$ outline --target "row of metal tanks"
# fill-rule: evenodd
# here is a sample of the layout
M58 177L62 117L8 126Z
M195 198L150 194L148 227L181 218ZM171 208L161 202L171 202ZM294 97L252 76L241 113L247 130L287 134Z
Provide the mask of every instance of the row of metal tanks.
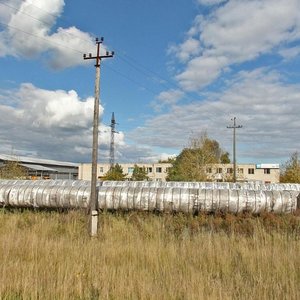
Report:
M227 211L233 213L248 211L254 213L259 213L264 211L278 213L293 213L300 205L300 185L295 184L283 185L278 184L268 185L256 184L196 182L133 182L125 181L119 182L107 181L98 183L98 209L119 210L135 210L168 212L172 211L185 213ZM23 180L0 180L0 206L43 208L63 208L67 209L82 208L88 208L90 196L90 181L76 180L39 180L35 181Z

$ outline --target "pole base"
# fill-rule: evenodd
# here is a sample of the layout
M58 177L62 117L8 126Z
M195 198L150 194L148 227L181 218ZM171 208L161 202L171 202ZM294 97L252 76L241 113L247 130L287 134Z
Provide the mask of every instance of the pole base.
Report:
M93 237L97 236L98 226L98 211L96 210L92 210L91 213L91 230L90 234L92 238Z

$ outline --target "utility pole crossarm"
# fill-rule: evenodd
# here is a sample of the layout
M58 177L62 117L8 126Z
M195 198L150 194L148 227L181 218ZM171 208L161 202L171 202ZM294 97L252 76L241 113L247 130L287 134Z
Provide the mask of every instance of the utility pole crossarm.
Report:
M92 56L92 55L90 52L87 56L87 54L83 54L83 59L85 60L92 59L96 59L96 62L95 67L100 67L100 63L102 58L109 58L114 56L114 51L109 52L107 50L105 55L100 55L100 44L102 44L105 38L101 37L100 42L98 38L96 38L97 51L97 55L96 56Z
M227 128L232 129L233 129L233 182L236 182L236 129L244 127L241 125L236 125L236 117L235 117L231 119L233 122L233 126L227 126Z
M100 46L104 40L103 37L100 40L96 38L97 51L97 55L93 56L90 52L89 55L84 54L83 57L84 60L95 59L96 61L95 65L96 69L95 90L94 112L93 123L93 135L92 158L91 185L90 204L91 229L90 233L92 237L97 235L98 225L98 219L97 182L97 171L98 149L98 133L99 123L100 87L100 66L102 58L108 58L114 56L114 52L110 52L106 51L106 55L100 55Z

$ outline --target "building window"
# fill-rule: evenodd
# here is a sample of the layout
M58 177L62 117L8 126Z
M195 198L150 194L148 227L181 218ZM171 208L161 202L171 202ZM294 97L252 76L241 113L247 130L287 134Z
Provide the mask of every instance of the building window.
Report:
M217 168L217 173L220 174L222 173L222 168Z
M248 168L248 174L254 174L254 168Z
M128 167L128 174L132 174L134 169L134 167Z
M156 172L158 173L162 173L162 168L160 167L156 167Z
M264 170L264 174L270 174L270 168L265 168Z
M103 171L103 167L100 167L99 169L100 173L103 173L104 169Z
M233 172L233 168L227 168L227 172L228 174L232 174Z
M148 173L152 173L152 167L148 167L147 170Z
M207 168L206 171L206 173L212 173L212 168Z
M243 174L244 172L243 173L243 168L238 168L238 174Z

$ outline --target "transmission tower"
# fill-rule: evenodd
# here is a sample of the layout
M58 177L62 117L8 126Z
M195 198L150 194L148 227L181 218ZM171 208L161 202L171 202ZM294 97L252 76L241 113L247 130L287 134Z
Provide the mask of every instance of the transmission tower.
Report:
M114 134L116 133L115 129L115 125L117 124L115 120L114 111L112 114L111 123L110 128L111 126L111 135L110 152L110 168L112 169L114 167L115 161L115 151Z
M227 126L227 128L232 129L233 129L233 182L236 182L236 129L241 128L242 128L242 125L236 125L236 117L235 117L231 119L233 122L233 126Z

